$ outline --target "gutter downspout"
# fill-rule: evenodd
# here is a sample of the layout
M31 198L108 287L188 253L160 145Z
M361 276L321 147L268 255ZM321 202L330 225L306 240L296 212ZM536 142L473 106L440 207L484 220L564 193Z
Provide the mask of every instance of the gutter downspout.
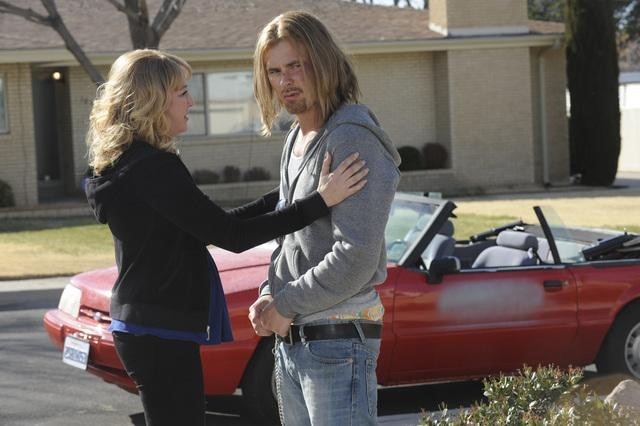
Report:
M542 174L543 186L547 187L551 186L549 174L549 147L546 111L546 102L545 65L544 54L551 50L557 49L561 46L557 38L553 44L542 49L538 53L538 64L539 102L540 126L542 154Z

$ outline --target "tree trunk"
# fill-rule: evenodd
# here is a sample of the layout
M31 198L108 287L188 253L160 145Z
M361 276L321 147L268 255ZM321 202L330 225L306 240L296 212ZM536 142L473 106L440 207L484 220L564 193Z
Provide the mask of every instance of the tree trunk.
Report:
M131 0L125 0L125 6L138 16L134 17L127 15L127 17L131 41L134 49L151 48L157 49L159 44L159 39L153 30L150 25L149 18L148 9L145 1Z
M616 47L612 0L567 0L565 12L567 44L566 52L568 85L571 103L569 124L572 174L581 174L581 183L588 185L611 185L615 179L620 149L620 115L618 95L618 63Z

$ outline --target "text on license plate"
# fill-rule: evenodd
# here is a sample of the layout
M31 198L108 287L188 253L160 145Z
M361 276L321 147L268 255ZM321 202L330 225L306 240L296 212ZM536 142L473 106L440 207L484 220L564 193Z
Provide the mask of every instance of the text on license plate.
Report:
M65 339L63 350L63 362L72 366L82 369L86 369L88 363L90 343L88 342L68 335Z

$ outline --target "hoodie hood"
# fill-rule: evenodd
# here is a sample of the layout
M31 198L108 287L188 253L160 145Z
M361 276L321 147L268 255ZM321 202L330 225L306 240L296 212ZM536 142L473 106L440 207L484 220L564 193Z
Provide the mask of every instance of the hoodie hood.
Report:
M85 193L90 207L97 221L101 223L106 223L106 210L109 203L117 193L117 188L118 176L112 169L99 176L89 176L85 183Z
M338 109L330 118L326 124L326 133L329 133L339 126L345 124L358 125L366 128L375 134L377 138L392 159L396 167L400 166L401 161L399 153L388 135L381 127L379 121L375 115L369 108L362 104L345 104Z
M107 223L107 213L109 206L118 195L121 189L121 185L128 173L135 164L147 158L160 152L147 143L140 141L133 141L127 150L117 159L115 164L105 169L101 175L95 175L90 171L88 171L84 189L90 207L97 221L101 223Z

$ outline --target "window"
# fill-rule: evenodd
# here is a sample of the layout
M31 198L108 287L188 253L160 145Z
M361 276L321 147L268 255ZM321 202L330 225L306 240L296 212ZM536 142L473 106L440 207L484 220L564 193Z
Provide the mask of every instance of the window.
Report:
M190 121L188 134L197 135L223 135L247 133L257 133L261 127L259 110L253 95L252 73L248 71L220 72L202 74L194 74L189 83L189 87L194 103L190 113Z
M260 112L253 94L252 71L225 71L227 72L197 73L193 74L188 86L194 103L189 115L189 124L188 135L227 135L259 133L261 127ZM287 130L292 122L292 117L284 115L276 124L274 130Z
M5 78L0 74L0 133L8 133L9 130L8 125L7 112L6 99Z

